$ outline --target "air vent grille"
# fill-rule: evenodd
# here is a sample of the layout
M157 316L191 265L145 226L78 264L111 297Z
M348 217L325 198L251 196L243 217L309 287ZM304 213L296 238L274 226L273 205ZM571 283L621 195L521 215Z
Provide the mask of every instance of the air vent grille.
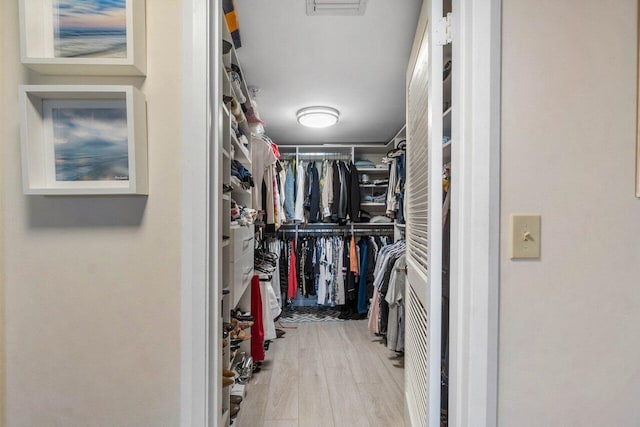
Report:
M307 0L307 15L313 16L323 15L326 16L364 15L366 7L367 0Z

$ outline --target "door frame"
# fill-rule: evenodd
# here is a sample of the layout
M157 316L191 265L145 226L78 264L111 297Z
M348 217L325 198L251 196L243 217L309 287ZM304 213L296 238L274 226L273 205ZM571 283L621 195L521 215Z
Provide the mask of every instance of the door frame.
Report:
M452 141L452 180L453 184L451 220L450 356L449 387L449 426L497 427L498 401L498 331L500 258L500 138L501 114L501 0L476 1L472 0L453 0L452 31L453 49L453 105L460 106L453 111Z
M180 427L209 427L218 423L209 420L210 407L215 406L215 390L210 390L210 375L218 375L210 366L210 319L215 309L209 305L209 286L210 220L209 185L210 181L209 148L212 136L212 116L209 95L211 85L210 72L210 37L215 34L210 21L211 9L220 7L219 0L183 0L182 13L182 148L181 168L182 172L181 233L181 293Z
M452 171L457 191L452 192L451 263L451 332L449 421L452 426L492 427L497 425L498 386L498 351L500 164L501 0L453 0L454 8L453 22L454 60L453 78L460 84L454 85L453 99L460 107L454 111L453 140L466 142L452 147L452 162L459 166ZM209 81L210 5L209 0L183 0L182 117L182 172L181 307L180 426L185 427L202 427L216 425L208 420L210 394L208 385L209 369L209 332L210 308L208 301L209 227L209 180L208 147L211 135L211 118L208 96ZM220 0L213 0L210 7L220 8Z

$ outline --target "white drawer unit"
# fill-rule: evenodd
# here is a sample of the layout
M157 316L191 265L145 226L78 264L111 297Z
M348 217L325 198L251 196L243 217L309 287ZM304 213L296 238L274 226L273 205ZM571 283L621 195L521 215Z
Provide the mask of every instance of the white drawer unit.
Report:
M233 308L237 305L250 283L254 272L254 256L253 245L251 245L249 250L243 254L238 258L234 259L231 264L231 271L233 271L232 281L231 285L233 298L232 304Z
M253 254L254 242L254 224L249 226L236 226L231 228L231 234L230 238L232 247L232 261L237 260L250 250Z

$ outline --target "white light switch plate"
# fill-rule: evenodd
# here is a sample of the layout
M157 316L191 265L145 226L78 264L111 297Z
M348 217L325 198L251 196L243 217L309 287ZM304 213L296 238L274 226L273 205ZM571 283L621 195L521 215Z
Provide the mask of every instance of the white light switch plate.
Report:
M540 258L541 254L541 219L540 215L534 215L512 214L511 219L511 259L521 259Z

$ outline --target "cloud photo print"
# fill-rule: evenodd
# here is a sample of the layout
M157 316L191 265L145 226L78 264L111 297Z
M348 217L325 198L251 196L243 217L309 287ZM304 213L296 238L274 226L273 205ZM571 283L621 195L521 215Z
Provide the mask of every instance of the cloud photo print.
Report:
M55 181L123 181L129 179L127 112L123 102L114 101L104 108L84 108L57 104L51 107L50 111L53 130L53 144L55 171Z

